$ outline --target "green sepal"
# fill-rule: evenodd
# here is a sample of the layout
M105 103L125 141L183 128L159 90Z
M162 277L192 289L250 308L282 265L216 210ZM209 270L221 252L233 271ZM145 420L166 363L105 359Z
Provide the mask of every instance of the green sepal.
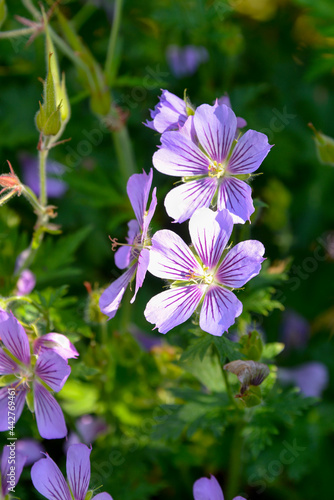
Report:
M239 343L242 345L241 352L248 360L259 361L261 357L263 350L263 344L260 336L258 332L255 330L248 334L244 335L240 338Z
M17 381L17 377L14 375L2 375L4 376L0 376L0 387L5 387L10 385Z
M40 101L39 103L39 110L36 114L35 117L35 121L37 129L41 132L42 132L46 121L45 113L42 105Z
M246 392L243 396L242 399L245 404L246 407L250 408L256 406L257 406L262 403L261 387L257 386L251 386Z
M91 500L91 499L93 496L94 492L93 490L89 490L86 495L84 500Z
M29 391L26 396L26 402L29 410L33 413L35 412L34 405L34 396L32 391Z
M334 140L333 138L322 133L318 131L314 128L312 124L309 124L315 134L314 139L316 147L317 153L318 158L321 163L329 165L334 167Z

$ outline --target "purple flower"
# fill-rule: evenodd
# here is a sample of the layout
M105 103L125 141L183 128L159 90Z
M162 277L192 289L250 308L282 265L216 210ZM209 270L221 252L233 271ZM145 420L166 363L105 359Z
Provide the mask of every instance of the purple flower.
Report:
M34 353L39 355L47 350L51 350L55 352L64 359L66 360L70 358L76 358L80 355L74 346L65 335L60 334L56 333L49 333L37 338L34 342Z
M20 296L26 295L30 293L33 289L35 287L36 281L35 275L30 271L30 270L27 269L23 270L17 282L17 295Z
M68 188L66 183L59 178L65 173L65 166L56 161L52 160L47 160L46 166L47 180L47 196L53 198L59 198L63 196ZM22 172L24 183L31 188L38 197L40 193L38 158L26 154L21 155L22 168Z
M35 462L41 458L41 453L44 453L45 450L42 444L36 440L32 438L26 438L16 441L16 451L21 453L21 454L26 456L26 460L24 465L27 466L31 465Z
M183 100L166 90L162 90L162 94L159 98L159 103L155 106L154 110L150 110L152 121L147 121L144 125L160 133L162 133L168 130L177 130L184 125L188 117L187 107L192 113L190 106Z
M210 474L210 479L204 477L197 480L194 484L193 488L193 492L194 500L224 500L223 492L218 482L214 476ZM232 500L245 500L242 496L237 496Z
M208 62L209 56L208 52L205 47L201 46L188 45L183 47L180 47L176 45L169 45L166 52L167 61L173 73L177 78L181 78L186 76L190 76L196 73L197 70L201 63Z
M228 209L233 218L234 223L244 223L254 211L250 186L242 180L258 169L271 147L265 134L250 129L236 142L235 136L237 128L237 119L233 111L226 105L217 105L212 106L204 104L197 108L193 117L193 128L198 140L194 142L188 135L173 131L164 132L161 137L161 148L153 155L153 164L157 170L167 175L183 177L185 183L171 190L165 198L165 205L168 215L174 218L176 222L182 222L188 219L198 208L207 207L211 204L217 204L217 210Z
M94 496L92 491L88 491L91 473L90 466L90 456L91 450L85 444L75 444L70 446L67 455L66 467L67 475L67 483L60 470L53 460L46 453L46 458L43 458L34 464L31 470L31 476L34 487L48 500L83 500L88 497L94 500L112 500L112 497L107 493L103 492Z
M296 348L300 348L305 347L308 341L310 334L310 326L306 319L294 311L292 310L286 310L283 315L283 319L281 327L281 337L287 349Z
M242 304L230 289L239 288L260 272L264 251L263 243L253 240L245 241L236 245L223 256L223 252L231 234L233 226L232 218L227 210L216 213L207 208L202 208L195 212L189 223L189 230L193 246L197 253L198 258L177 234L168 230L160 230L153 236L150 254L149 271L154 275L172 282L170 289L155 296L148 302L144 313L146 318L149 322L154 323L161 333L166 333L173 328L189 319L201 303L199 323L201 329L213 335L220 336L235 322L235 318L242 313Z
M9 498L5 496L11 493L9 492L15 492L15 488L21 475L22 471L26 461L26 456L19 451L14 449L12 449L13 445L8 444L4 446L1 458L1 479L0 498L2 499ZM12 477L10 474L10 467L12 463L13 456L15 459L15 473Z
M148 210L146 210L149 194L152 182L153 173L152 168L147 176L144 170L142 174L135 174L131 176L127 184L127 192L136 217L128 223L129 230L127 240L127 245L120 247L115 254L115 264L121 269L128 269L106 289L102 294L99 301L99 305L102 312L107 315L110 319L114 317L116 313L128 284L136 277L135 292L133 297L130 302L133 303L137 293L144 281L149 262L149 251L147 247L151 244L148 235L148 228L154 213L157 203L156 192L156 188L153 189L151 202Z
M232 109L232 107L230 99L228 95L226 93L225 95L219 98L218 100L218 104L221 105L223 104L227 106ZM237 135L239 134L238 129L244 128L247 124L246 120L240 117L237 117Z
M279 380L284 383L292 383L299 387L303 394L308 397L320 397L324 389L327 387L329 379L328 370L324 364L317 362L308 362L293 368L279 368L278 375Z
M7 375L7 386L0 388L0 431L8 431L8 410L10 405L17 421L21 415L26 397L32 391L37 424L40 435L46 439L55 439L65 437L67 433L64 417L60 407L50 390L57 392L61 390L69 375L71 370L66 360L50 349L40 353L31 355L28 337L22 326L12 313L7 313L0 309L0 337L3 345L0 349L0 375Z
M89 445L95 441L98 436L107 432L108 428L107 424L103 419L89 415L83 415L77 420L75 425L77 432L71 432L65 444L65 448L68 449L70 445L79 443L83 442L84 444Z

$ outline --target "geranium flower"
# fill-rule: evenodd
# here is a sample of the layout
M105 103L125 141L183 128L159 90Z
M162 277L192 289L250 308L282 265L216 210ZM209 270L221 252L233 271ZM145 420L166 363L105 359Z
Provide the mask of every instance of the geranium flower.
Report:
M232 217L226 209L218 213L206 208L201 208L190 218L189 229L192 243L197 253L197 257L178 235L168 230L160 230L153 236L150 257L149 271L154 275L172 282L170 289L155 296L148 302L144 313L147 320L156 325L160 333L166 333L173 328L189 319L196 309L200 309L199 325L201 329L213 335L220 336L235 322L235 318L242 313L242 304L231 290L242 286L253 277L259 273L263 259L264 247L259 241L251 240L242 242L236 245L223 256L223 252L226 246L232 231L233 225Z
M194 116L190 120L193 131L191 135L169 130L161 135L161 148L153 155L153 163L155 168L162 173L173 176L182 176L185 183L171 190L165 198L166 211L175 221L180 223L190 218L198 208L217 205L218 212L225 208L231 213L234 223L244 223L254 211L250 186L242 180L258 169L271 147L265 134L250 129L236 142L237 119L233 111L228 106L216 104L212 106L204 104L196 109Z
M166 55L168 63L171 69L173 74L178 78L180 78L193 75L201 64L208 61L209 57L208 51L205 47L201 46L187 45L183 47L180 47L176 45L169 45L167 48Z
M327 367L323 363L312 361L290 368L278 368L278 379L283 383L294 384L299 387L304 396L309 397L321 397L322 392L324 391L328 384L329 378L329 373Z
M36 278L34 274L28 269L24 269L21 273L17 282L17 292L16 292L18 296L21 296L29 294L34 288L36 283Z
M26 463L26 456L18 450L15 450L15 452L11 452L11 446L9 442L4 447L2 452L1 461L1 470L0 493L0 500L7 500L10 498L14 498L10 495L10 491L15 492L15 487L17 484L21 475L23 468ZM15 472L12 476L10 473L10 467L12 463L8 463L13 459L13 454L10 453L14 453L15 463Z
M74 444L68 448L66 466L68 485L63 475L58 467L52 459L46 453L46 458L43 458L34 464L31 470L31 476L34 487L48 500L83 500L86 498L93 500L112 500L112 497L107 493L103 492L93 496L93 491L88 491L91 473L90 466L90 457L91 449L83 444Z
M28 337L23 327L12 313L8 313L0 309L0 337L3 345L0 349L0 375L6 375L6 385L0 389L0 431L8 431L8 411L15 413L15 422L17 422L22 412L26 397L30 398L30 391L33 395L33 405L36 416L37 425L40 435L46 439L54 439L66 437L67 432L66 425L61 408L50 391L60 392L71 371L66 360L51 349L44 350L38 354L31 355ZM13 409L9 410L9 404ZM11 405L9 401L11 395Z
M155 106L154 110L150 110L150 113L152 120L147 122L143 124L160 133L162 133L168 130L177 130L184 125L188 117L187 105L185 101L170 92L166 90L162 90L162 94L159 98L159 103Z
M218 482L212 474L209 479L205 477L198 479L194 484L193 488L193 492L194 500L224 500L223 492ZM232 500L246 500L244 497L238 496Z
M153 173L152 168L148 176L143 170L143 174L135 174L131 176L127 184L127 192L137 220L132 220L128 223L129 231L128 230L127 244L118 249L115 255L115 263L121 269L128 268L125 273L113 282L102 294L99 301L99 305L102 312L107 315L110 319L114 317L116 313L128 284L136 277L135 292L133 297L130 302L133 303L136 297L137 292L142 285L145 277L149 261L149 252L148 247L150 243L148 236L148 228L156 208L157 201L156 194L156 188L153 189L151 203L147 212L146 208L152 181Z

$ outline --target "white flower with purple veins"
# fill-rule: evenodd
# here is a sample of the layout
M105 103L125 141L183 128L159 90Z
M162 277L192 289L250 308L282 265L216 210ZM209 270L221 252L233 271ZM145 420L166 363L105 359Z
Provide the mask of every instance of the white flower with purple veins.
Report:
M193 492L194 500L224 500L223 492L218 482L215 477L211 475L210 479L204 477L197 480L194 484L193 488ZM232 500L245 500L242 496L237 496Z
M51 391L60 392L71 371L66 358L58 354L52 349L45 349L40 352L34 350L34 354L31 354L28 337L23 327L12 313L8 313L0 309L0 336L2 344L0 348L0 375L4 376L2 382L3 386L0 390L0 432L8 430L8 418L9 404L17 422L22 413L26 397L30 408L35 411L37 425L40 435L46 439L56 439L66 437L67 431L64 416L60 407ZM31 392L33 396L33 404L30 397Z
M159 98L159 103L155 106L154 110L150 110L152 120L143 124L160 133L162 133L168 130L177 130L185 124L189 114L193 114L193 109L185 101L166 90L162 90L162 94Z
M220 105L216 103L213 107L204 103L196 109L195 114L188 119L186 126L191 122L191 134L172 131L167 131L161 135L161 147L153 156L154 167L159 171L167 175L183 177L184 184L172 189L165 198L165 205L168 215L180 223L190 218L197 209L202 207L217 206L217 210L227 209L232 216L234 223L244 223L254 211L250 187L244 180L257 170L268 153L271 147L265 134L250 129L236 141L237 119L232 109L224 104Z
M116 313L128 284L136 277L135 292L133 297L130 302L133 303L136 297L137 292L142 285L146 274L149 262L149 252L150 240L148 236L148 229L157 204L156 192L156 188L153 189L151 202L148 210L146 210L149 194L151 188L153 173L152 168L147 176L144 170L142 174L135 174L130 177L127 186L127 192L136 217L128 223L129 231L128 230L127 244L120 247L115 254L115 262L118 268L123 269L129 268L106 289L100 297L99 304L102 313L106 314L110 319L114 317Z
M195 212L189 223L189 231L196 255L191 250L177 234L168 230L160 230L153 236L150 257L149 271L155 276L171 281L171 288L155 296L148 302L144 313L147 320L156 325L160 333L166 333L173 328L189 319L195 311L199 309L199 325L201 329L213 335L220 336L233 324L242 311L242 304L231 290L241 287L253 277L259 273L263 262L264 246L258 241L252 240L241 242L225 253L224 251L233 229L232 217L226 209L216 213L206 207Z
M112 500L112 497L107 493L103 492L94 496L92 489L88 491L91 473L90 462L90 457L91 449L83 444L73 444L68 450L66 463L67 483L60 470L53 460L46 453L46 458L43 458L34 464L31 470L31 476L33 484L39 493L49 500L82 500L86 499L97 500Z

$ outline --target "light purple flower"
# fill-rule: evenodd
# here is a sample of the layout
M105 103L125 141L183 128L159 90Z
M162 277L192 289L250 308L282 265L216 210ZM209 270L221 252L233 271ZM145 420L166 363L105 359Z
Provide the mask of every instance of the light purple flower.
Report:
M61 178L65 171L65 166L56 161L48 159L46 164L47 184L46 183L48 197L55 198L59 198L63 196L68 189L67 185ZM38 158L25 154L21 155L23 181L38 197L40 195L39 174Z
M35 439L31 438L25 438L23 439L19 439L16 443L16 451L21 454L26 456L26 460L24 466L28 466L32 464L41 458L41 453L45 453L45 448L40 442Z
M305 347L309 339L310 335L310 326L306 319L296 312L292 310L286 310L283 315L283 318L281 328L281 339L285 345L286 349L296 348L300 348Z
M184 125L188 117L187 106L191 111L190 105L175 95L166 90L162 90L162 94L159 98L159 103L155 106L154 110L150 110L152 121L147 121L144 125L160 133L162 133L168 130L177 130Z
M19 278L17 282L17 295L20 296L26 295L30 293L33 289L35 287L36 281L35 275L28 269L24 269L21 273Z
M65 335L60 334L56 333L49 333L37 338L34 342L34 354L40 354L47 350L51 350L55 352L64 359L66 360L70 358L76 358L80 355L74 346Z
M223 492L218 482L214 476L210 474L210 479L204 477L197 480L194 484L193 488L193 492L194 500L224 500ZM242 496L237 496L232 500L245 500Z
M258 169L271 147L265 134L250 129L236 142L237 119L232 109L225 105L217 105L212 106L204 104L197 108L192 118L193 128L197 138L195 142L186 134L174 131L167 131L161 135L161 148L153 155L153 163L155 168L162 173L173 176L181 176L185 182L169 192L165 199L165 205L168 215L178 222L182 222L190 218L198 208L217 205L218 212L225 208L231 213L234 223L244 223L254 211L250 186L242 180Z
M181 78L186 76L190 76L196 73L199 66L203 63L208 61L209 57L208 51L205 47L201 46L188 45L183 47L180 47L176 45L168 45L166 53L167 61L173 73L177 78Z
M83 415L77 420L75 424L77 432L71 432L65 444L66 451L72 444L83 443L89 445L93 443L96 439L99 436L106 433L108 429L106 422L101 418L90 415Z
M26 462L26 456L16 449L12 451L13 445L8 444L4 446L1 458L1 481L0 498L2 499L9 498L5 496L11 493L9 492L15 492L15 487L17 484L21 475L24 466ZM13 457L15 460L15 474L11 476L10 474L11 470L10 467L14 465L12 461Z
M219 98L218 100L218 104L221 105L223 104L227 106L232 109L232 107L230 99L228 95L226 93L225 95ZM247 124L246 120L241 117L237 117L237 135L239 134L238 129L244 128Z
M46 439L56 439L66 437L67 431L64 417L60 407L50 390L57 392L61 390L69 375L71 370L66 360L50 349L44 351L38 355L31 355L28 337L23 327L13 315L0 309L0 336L2 343L0 350L0 375L8 375L8 384L0 389L0 431L8 431L8 417L9 395L13 396L15 418L17 422L23 410L25 399L32 390L37 424L40 435ZM45 384L49 389L45 388Z
M327 387L329 380L328 368L322 363L318 362L308 362L293 368L278 368L278 377L281 382L295 384L306 397L321 397L323 390Z
M153 236L150 254L149 271L154 275L172 282L170 289L155 296L148 302L144 313L147 320L156 325L160 333L166 333L173 328L189 319L195 311L201 304L199 322L201 329L213 335L220 336L233 324L242 311L242 304L230 289L239 288L260 272L264 251L262 243L254 240L244 241L231 248L223 257L223 253L232 231L233 225L232 217L226 209L216 213L207 208L202 208L195 212L189 221L189 230L193 246L197 253L198 259L179 236L170 230L160 230Z
M46 453L46 458L43 458L34 464L31 470L31 476L34 487L48 500L83 500L86 498L91 498L91 500L112 500L112 497L107 493L103 492L94 496L92 491L88 492L91 472L90 463L90 457L91 449L83 444L75 444L69 447L66 464L67 482L60 470L53 460Z
M148 247L150 243L148 236L148 229L156 207L157 202L156 193L156 188L153 189L151 202L148 210L146 210L149 194L152 182L153 173L152 168L148 176L143 170L143 174L135 174L131 176L127 184L127 192L137 220L131 220L128 224L129 229L127 240L127 245L120 247L115 254L115 264L121 269L128 269L106 289L102 294L99 301L99 305L102 312L107 315L110 319L114 317L116 313L128 284L136 277L135 292L130 302L133 303L136 297L137 292L142 285L146 274L149 262L149 252Z

